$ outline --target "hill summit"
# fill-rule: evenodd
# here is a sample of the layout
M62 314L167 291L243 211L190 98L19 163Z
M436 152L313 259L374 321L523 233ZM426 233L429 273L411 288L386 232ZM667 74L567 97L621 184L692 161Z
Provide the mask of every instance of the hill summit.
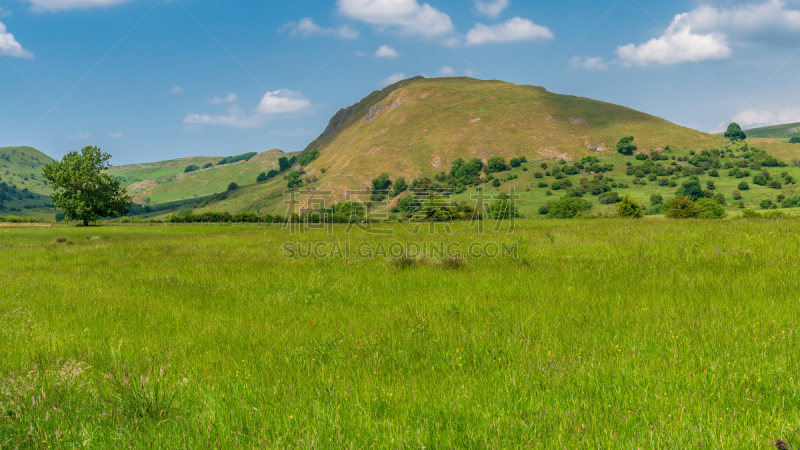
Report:
M551 93L541 87L520 85L499 81L484 81L467 78L428 78L416 77L393 84L382 91L376 91L352 106L336 113L323 133L306 148L320 150L320 157L306 168L306 173L315 174L320 189L339 192L362 187L383 172L409 179L433 175L449 169L452 160L501 156L507 159L524 156L530 161L549 159L574 159L590 155L603 156L615 154L615 145L620 137L633 134L640 149L657 149L669 145L694 149L704 149L720 146L720 139L623 106L584 98Z

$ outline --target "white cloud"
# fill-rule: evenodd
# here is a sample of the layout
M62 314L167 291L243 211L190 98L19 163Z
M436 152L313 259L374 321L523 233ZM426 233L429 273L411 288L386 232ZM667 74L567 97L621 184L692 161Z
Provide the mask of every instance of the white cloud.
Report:
M451 76L455 74L455 70L451 67L447 66L444 66L439 69L439 74L443 76Z
M25 0L32 4L32 9L36 11L59 11L75 9L86 9L94 7L108 7L124 3L131 0Z
M330 36L346 40L353 39L358 36L358 31L348 26L343 26L336 28L325 28L318 25L314 22L312 18L305 18L296 23L292 22L281 28L281 30L290 29L290 37L295 37L306 38L316 36Z
M403 80L407 78L404 73L398 73L390 76L378 83L382 87L386 87L393 84Z
M311 103L299 93L285 89L265 93L256 111L262 114L288 114L305 111L311 107Z
M379 47L375 53L375 57L382 58L388 58L392 59L400 56L398 52L392 47L387 45L383 45Z
M112 133L107 135L108 138L117 139L122 138L123 136L123 134L119 132L115 133Z
M421 4L416 0L337 0L339 14L371 24L382 30L392 30L404 35L412 35L430 38L442 36L453 32L454 26L448 15L427 4Z
M797 45L800 41L800 10L796 9L799 2L794 0L790 2L783 0L766 0L766 1L735 4L727 4L723 7L703 5L691 11L676 15L671 24L661 36L639 45L630 44L617 48L617 55L623 64L645 66L656 64L663 65L710 60L718 60L730 58L733 54L732 45L745 46L770 46Z
M0 56L6 56L20 58L27 58L25 59L33 58L33 54L23 48L16 40L13 34L7 32L6 26L0 21Z
M237 128L257 128L263 126L267 119L262 115L248 115L241 111L238 107L234 106L229 110L228 114L222 115L192 114L187 116L183 119L184 124L195 125L219 125Z
M466 45L479 45L489 43L500 43L521 41L549 40L554 38L553 33L546 27L536 24L529 20L520 18L513 18L504 23L496 25L489 26L479 23L466 35Z
M170 92L174 94L183 94L184 90L182 86L176 86L172 88Z
M742 111L733 117L732 121L738 123L745 128L776 125L800 122L800 109L796 108L786 108L778 111L773 111L761 109L750 109Z
M364 52L360 51L355 51L354 55L357 57L364 57L368 55Z
M732 55L732 51L728 45L726 37L718 33L698 34L692 32L691 27L674 22L662 36L651 40L641 45L629 44L618 48L616 53L621 62L626 65L648 66L653 64L666 65L688 62L727 59Z
M576 56L570 60L570 64L572 68L576 69L591 70L608 70L608 65L605 60L601 57L582 57Z
M251 112L245 112L235 105L231 106L226 114L190 114L184 118L183 123L189 125L218 125L239 128L256 128L264 126L270 118L278 115L305 112L311 108L311 102L306 99L299 93L284 89L266 93L257 108ZM234 94L229 94L223 101L229 99Z
M501 14L511 4L510 0L475 0L475 6L478 12L481 14L491 18L495 18Z
M208 102L213 105L227 103L233 103L238 100L238 96L233 93L228 93L226 96L222 97L216 95Z
M13 13L12 11L7 9L7 8L0 7L0 17L8 17L12 15Z

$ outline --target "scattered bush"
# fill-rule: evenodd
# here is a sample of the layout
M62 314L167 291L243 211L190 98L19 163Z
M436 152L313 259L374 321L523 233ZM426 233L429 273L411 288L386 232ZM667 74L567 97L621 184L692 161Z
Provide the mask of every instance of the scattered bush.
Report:
M235 163L241 161L246 161L253 158L253 157L257 156L257 152L250 152L244 154L228 157L221 160L217 165L223 165Z
M184 173L189 173L194 171L201 170L201 167L197 165L190 165L185 168Z
M715 200L707 198L704 198L697 201L696 205L702 209L699 215L700 218L711 219L721 219L727 217L727 214L723 206Z
M675 219L698 218L703 209L696 204L691 197L683 195L684 196L677 196L667 203L666 217Z
M640 203L628 195L627 195L618 203L617 212L617 216L625 218L642 218L644 215L644 209Z
M572 197L564 197L551 204L547 216L551 218L574 218L591 209L591 204L582 198Z
M740 182L737 188L739 189L737 190L744 191L749 190L749 184L745 181L741 181L743 182Z

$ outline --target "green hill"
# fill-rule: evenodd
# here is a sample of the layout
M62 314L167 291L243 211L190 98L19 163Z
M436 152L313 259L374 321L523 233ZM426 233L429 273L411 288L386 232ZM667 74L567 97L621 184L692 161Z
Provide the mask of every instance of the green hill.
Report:
M249 159L228 164L218 165L224 157L206 157L186 158L153 163L120 166L109 168L109 174L121 180L130 193L134 195L138 204L154 205L207 196L213 194L225 192L231 182L244 186L254 184L259 174L278 167L278 159L286 154L279 150L275 149L255 155ZM196 170L188 173L185 172L188 166L196 166Z
M31 147L2 147L0 151L0 215L8 215L29 216L52 219L54 211L50 204L49 187L45 185L41 173L42 167L54 161L51 157Z
M800 136L800 123L790 123L792 124L787 124L765 127L756 128L745 130L745 132L749 138L768 139L788 139L794 136Z

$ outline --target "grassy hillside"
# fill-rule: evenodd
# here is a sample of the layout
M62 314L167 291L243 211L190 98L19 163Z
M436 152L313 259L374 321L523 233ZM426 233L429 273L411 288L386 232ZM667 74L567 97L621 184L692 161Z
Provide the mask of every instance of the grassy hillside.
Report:
M42 167L54 161L51 157L31 147L2 147L0 151L0 214L52 219L54 212L53 208L49 206L50 200L49 195L51 191L49 187L45 185L41 173Z
M278 168L277 160L285 154L279 150L275 149L257 155L249 160L231 164L217 165L223 158L218 157L187 158L154 163L114 167L109 170L110 174L122 180L129 191L137 197L137 203L144 203L152 205L204 196L225 191L232 181L240 185L255 184L257 176L261 173ZM197 165L202 169L189 173L183 173L189 165ZM205 170L201 168L208 164L214 164Z
M449 167L449 162L459 157L485 159L497 155L509 158L525 155L529 160L560 158L573 159L589 155L606 156L614 154L614 146L621 136L634 135L641 149L657 149L667 145L693 149L713 148L725 143L720 138L676 125L659 118L616 105L584 98L554 94L538 87L517 85L498 81L481 81L465 78L417 79L400 82L338 114L329 128L313 145L318 145L322 156L308 167L309 172L326 168L326 174L318 174L320 188L341 193L349 189L358 189L383 172L408 178L433 175Z
M789 124L786 124L766 127L756 128L745 130L745 132L749 138L772 139L788 139L794 136L800 136L800 123L793 123Z

